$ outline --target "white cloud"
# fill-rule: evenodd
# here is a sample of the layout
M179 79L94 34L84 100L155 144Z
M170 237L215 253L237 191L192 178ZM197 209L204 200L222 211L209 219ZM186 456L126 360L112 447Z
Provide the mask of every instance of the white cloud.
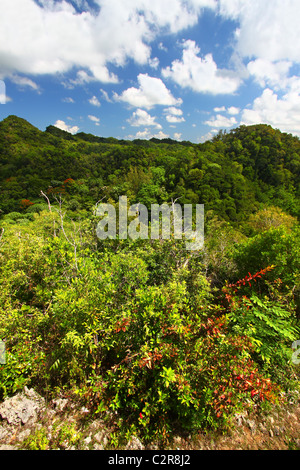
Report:
M88 117L91 121L95 123L95 125L100 125L99 122L100 124L100 119L97 117L92 115L88 115Z
M153 69L157 69L159 65L159 59L156 57L152 59L149 59L149 63L150 67L155 68Z
M162 139L169 138L169 135L164 133L163 131L158 131L160 132L156 134L152 137L154 137L158 139Z
M250 0L219 0L220 13L239 22L239 27L236 32L237 48L238 52L244 57L251 58L259 58L271 61L292 60L290 61L300 62L299 22L300 14L300 4L299 0Z
M127 138L132 139L141 139L148 140L152 138L162 139L167 138L169 138L169 135L160 130L159 132L155 134L151 132L152 131L147 128L143 131L139 131L135 134L137 135L131 135L127 136Z
M68 132L72 134L76 134L78 132L79 128L78 126L70 126L67 124L62 120L57 120L54 125L56 127L60 129Z
M125 102L134 107L150 109L157 105L174 106L182 104L182 100L174 98L161 79L148 76L148 74L139 74L138 77L139 88L131 87L126 90L120 95L115 94L114 96L115 100Z
M222 112L226 112L230 115L234 115L239 114L240 110L239 108L232 106L227 108L224 106L220 107L216 107L214 108L214 112L218 113Z
M164 111L166 114L176 116L182 116L183 112L181 109L174 107L168 107L170 108L166 108Z
M24 88L28 87L31 88L36 91L39 91L39 85L32 80L27 77L23 77L16 75L12 75L11 77L10 75L10 80L15 84L19 86L24 89Z
M101 89L100 90L100 91L102 94L103 99L108 102L111 103L112 103L112 101L109 97L107 92L105 90Z
M173 124L183 122L185 122L185 120L182 116L183 113L181 109L174 107L169 107L164 110L164 112L166 115L166 119L169 123Z
M167 114L166 119L169 123L178 123L183 122L186 120L182 117L180 117L172 115L168 115Z
M158 48L163 51L166 52L168 52L168 50L166 46L164 46L164 45L161 41L158 45Z
M69 97L65 97L67 98L63 98L62 101L66 103L73 103L75 102L73 98Z
M95 96L92 97L92 98L88 100L90 104L94 105L92 106L100 107L101 104L100 103L97 97Z
M137 109L137 111L133 112L133 114L130 119L128 119L129 124L134 127L145 126L153 126L157 128L157 129L161 129L162 127L159 123L155 122L156 118L151 116L147 111L141 109Z
M189 40L183 41L183 49L182 60L177 60L173 61L171 67L164 68L162 73L165 78L169 78L179 85L184 88L189 88L196 92L214 94L230 94L236 92L240 85L241 81L238 75L232 71L218 68L211 54L208 54L203 58L199 56L200 50L195 41Z
M275 89L285 88L287 86L288 78L289 71L293 63L289 61L281 61L272 63L271 61L264 59L256 59L256 60L249 62L247 66L249 72L254 78L261 87L264 88L267 86L271 86Z
M300 79L295 79L291 85L289 91L281 98L272 90L268 88L264 90L261 96L255 99L251 109L244 109L242 115L241 124L249 125L262 123L271 125L272 127L280 129L281 131L291 133L300 136L300 97L299 93L300 89Z
M117 77L109 71L108 65L124 66L129 58L140 65L150 64L157 67L157 59L151 57L151 43L161 31L175 33L196 24L199 16L205 7L215 10L217 4L215 0L139 0L95 0L98 10L89 6L88 2L77 0L77 5L84 6L85 11L80 12L68 1L39 0L39 3L33 0L1 0L0 33L0 59L3 77L17 73L30 75L53 74L63 74L76 68L86 72L86 77L78 76L75 85L87 81L97 80L106 83L117 83Z
M188 27L194 26L197 22L199 16L205 7L215 10L217 7L217 2L214 0L153 0L142 0L136 1L126 0L122 0L128 9L133 5L142 12L147 23L156 27L168 30L172 33L176 33ZM118 0L109 0L113 3L118 2Z
M207 141L212 139L215 135L216 134L219 132L218 129L213 129L207 133L199 138L198 141L201 143L203 143Z
M225 106L221 106L223 107L215 107L214 110L216 112L225 112L226 110Z
M236 115L239 114L240 110L241 109L233 106L229 107L227 110L228 114L232 115Z
M237 124L237 122L235 118L234 117L228 118L219 114L216 117L212 118L204 123L204 124L208 125L212 127L223 128L228 128L233 126Z
M180 133L174 133L174 139L180 141L181 140L182 134Z

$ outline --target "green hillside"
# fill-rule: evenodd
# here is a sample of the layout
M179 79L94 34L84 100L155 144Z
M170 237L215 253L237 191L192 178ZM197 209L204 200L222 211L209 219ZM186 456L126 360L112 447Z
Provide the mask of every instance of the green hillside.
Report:
M66 201L71 199L76 201L81 209L90 210L93 204L104 197L117 200L120 195L127 194L131 201L147 204L166 202L179 198L181 203L204 203L207 211L212 211L225 220L238 224L246 220L249 215L265 205L275 205L292 215L299 217L300 140L264 125L241 127L227 134L221 134L212 141L200 144L152 139L151 141L121 141L111 138L103 138L81 133L74 136L50 125L44 133L18 117L11 116L0 122L0 207L3 213L19 211L21 199L27 199L36 204L40 202L40 191L64 192ZM74 182L71 190L63 183L71 178Z
M243 411L264 413L276 405L282 406L299 396L299 361L296 341L300 339L299 321L300 315L300 246L299 213L300 140L266 125L242 126L227 133L221 132L211 141L199 144L169 140L129 141L98 137L83 133L73 135L50 126L43 132L19 117L11 116L0 122L0 338L5 344L6 359L0 363L0 401L28 385L47 398L70 396L89 409L91 418L105 420L113 431L109 447L120 446L134 434L145 443L155 442L163 448L171 441L174 433L193 434L200 429L226 432L232 426L234 414ZM143 203L149 209L153 203L205 204L204 247L196 251L187 251L184 239L178 239L171 233L170 239L98 239L96 229L99 219L96 212L97 203L104 202L117 206L122 195L128 197L128 204Z

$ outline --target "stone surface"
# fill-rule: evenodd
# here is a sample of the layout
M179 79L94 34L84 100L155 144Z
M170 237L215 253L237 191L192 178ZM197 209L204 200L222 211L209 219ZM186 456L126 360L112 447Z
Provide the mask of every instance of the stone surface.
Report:
M0 416L2 420L6 420L8 424L15 426L22 424L26 424L30 419L36 421L40 412L45 408L45 403L44 399L37 394L34 390L29 389L25 387L24 391L4 401L0 406Z
M99 418L92 420L92 413L88 413L80 404L65 398L57 398L46 404L45 400L33 390L26 389L0 403L0 450L7 450L28 449L30 444L39 445L39 439L44 436L45 441L41 444L50 449L73 450L104 450L111 447L111 437L114 432L114 426ZM235 415L232 428L228 434L210 432L193 435L174 435L165 450L217 450L284 449L300 450L300 402L297 406L274 409L271 414L259 415L242 412ZM145 445L135 436L131 436L125 448L127 450L163 450L158 443L154 442ZM111 413L111 418L115 419L115 415ZM73 441L77 435L78 439Z
M127 444L125 450L144 450L144 446L143 445L137 437L133 436Z

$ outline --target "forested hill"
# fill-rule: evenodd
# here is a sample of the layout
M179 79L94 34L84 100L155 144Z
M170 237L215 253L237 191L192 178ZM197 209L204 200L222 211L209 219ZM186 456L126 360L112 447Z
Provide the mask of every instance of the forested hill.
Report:
M200 144L157 139L128 141L99 137L83 133L73 135L50 125L44 132L17 116L9 116L0 123L0 214L32 210L37 210L45 202L40 195L41 189L49 195L60 193L64 195L64 200L70 210L88 212L96 202L103 199L115 201L122 195L127 195L131 202L140 202L146 204L167 202L180 197L180 203L205 203L205 209L234 224L239 224L248 219L249 215L264 206L271 205L279 207L291 215L299 217L300 139L294 136L280 132L267 125L242 126L229 132L220 132L213 140Z
M79 421L48 429L44 423L21 444L27 449L79 448L93 423L103 423L110 430L105 449L123 449L131 435L152 449L179 448L173 436L191 436L188 449L198 448L199 432L204 431L211 441L213 431L219 433L234 429L237 417L260 417L269 410L285 409L293 403L299 408L300 386L299 340L300 336L300 255L299 196L300 140L266 125L242 126L227 133L221 132L211 141L202 143L150 140L123 141L81 133L73 135L50 126L43 132L17 116L10 116L0 124L0 401L26 388L42 395L47 401L67 399L66 411L75 410ZM170 203L176 198L180 204L205 204L205 238L202 250L187 250L184 237L154 237L113 237L103 240L96 229L100 220L94 208L99 201L116 204L123 194L130 203ZM280 434L286 446L300 446L285 428Z

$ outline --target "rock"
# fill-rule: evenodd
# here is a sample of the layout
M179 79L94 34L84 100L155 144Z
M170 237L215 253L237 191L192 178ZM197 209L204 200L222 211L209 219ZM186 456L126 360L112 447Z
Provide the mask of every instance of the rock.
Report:
M127 444L125 448L125 450L144 450L144 446L143 445L137 437L133 436Z
M104 448L101 444L95 443L93 447L93 450L104 450Z
M94 439L99 443L103 443L103 442L105 438L105 432L103 431L99 431L98 433L94 435Z
M18 441L21 442L28 438L31 433L31 431L29 428L25 430L20 432L17 437Z
M67 405L68 401L67 399L58 398L52 401L54 405L56 410L59 411L63 411L64 409Z
M236 413L234 417L236 422L237 426L242 426L243 422L245 421L246 415L243 413Z
M247 420L247 424L252 434L255 433L256 429L256 425L255 421L251 420Z
M103 421L99 419L97 419L93 421L89 426L89 430L91 431L95 431L99 429L102 429L104 425Z
M179 436L175 436L177 437L174 437L173 442L176 447L177 450L181 450L179 449L182 444L182 440Z
M267 432L267 428L261 423L259 423L259 428L262 433L266 433Z
M7 428L3 426L1 426L0 429L0 441L5 438L9 435L9 432Z
M44 399L33 390L30 390L25 387L24 391L19 393L12 397L5 400L0 406L0 415L2 419L7 421L7 423L11 425L16 426L20 424L26 424L30 419L36 421L40 412L45 408L45 403Z

